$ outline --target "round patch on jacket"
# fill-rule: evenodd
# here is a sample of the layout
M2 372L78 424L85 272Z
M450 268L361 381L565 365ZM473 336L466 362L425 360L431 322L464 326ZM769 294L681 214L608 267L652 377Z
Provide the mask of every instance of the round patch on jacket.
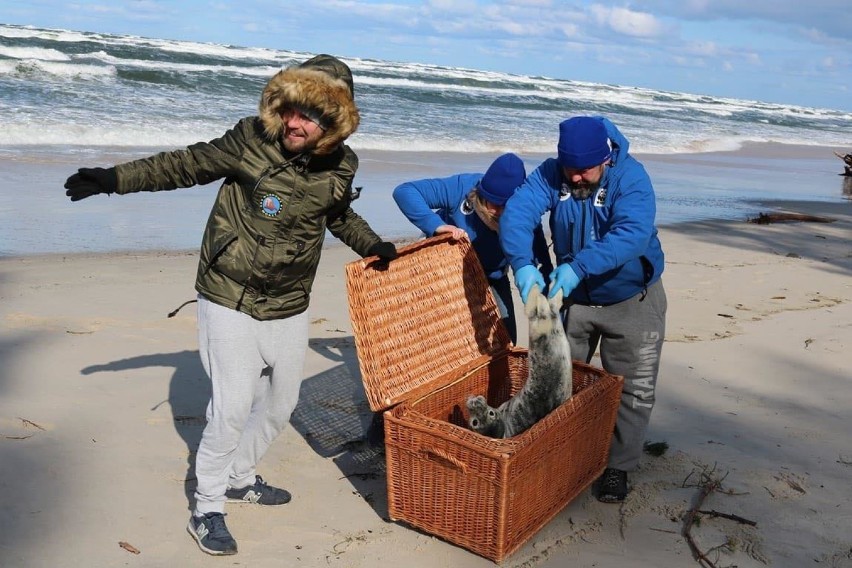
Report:
M466 216L470 215L474 213L475 209L473 205L469 199L464 199L461 204L459 208L462 214Z
M261 201L261 210L263 214L269 217L275 217L281 211L282 205L280 198L273 194L266 194Z

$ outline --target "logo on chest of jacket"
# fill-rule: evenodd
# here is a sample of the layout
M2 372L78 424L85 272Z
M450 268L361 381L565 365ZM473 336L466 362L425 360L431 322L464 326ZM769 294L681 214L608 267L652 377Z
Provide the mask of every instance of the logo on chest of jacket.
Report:
M262 213L266 216L271 217L275 217L282 210L282 204L280 198L273 194L267 194L262 199L260 204Z
M595 197L594 204L595 207L603 207L605 204L607 191L605 187L600 187Z

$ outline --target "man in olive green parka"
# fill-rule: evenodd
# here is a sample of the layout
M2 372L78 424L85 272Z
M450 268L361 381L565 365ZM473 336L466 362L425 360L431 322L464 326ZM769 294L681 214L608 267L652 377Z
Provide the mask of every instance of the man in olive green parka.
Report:
M397 257L393 243L383 241L351 207L353 179L358 166L357 156L344 142L359 126L360 115L356 105L351 70L341 61L329 55L320 55L274 74L262 92L258 116L244 118L219 138L107 168L81 168L64 183L72 202L100 193L116 194L177 189L224 179L205 228L197 273L199 354L213 387L207 410L207 421L196 456L196 504L187 528L204 552L217 555L235 554L238 548L223 519L226 499L278 506L291 500L288 491L266 484L256 472L257 463L287 423L298 399L308 338L308 304L327 229L361 256L377 255L387 261Z

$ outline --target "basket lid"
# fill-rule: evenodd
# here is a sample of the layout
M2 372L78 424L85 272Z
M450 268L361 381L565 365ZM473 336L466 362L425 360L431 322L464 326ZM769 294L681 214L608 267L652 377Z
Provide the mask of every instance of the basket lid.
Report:
M441 235L416 242L398 249L398 257L389 263L371 257L348 263L345 268L350 313L361 374L370 408L374 411L387 409L420 393L426 394L456 379L459 370L484 362L511 347L509 335L502 322L483 269L468 239L455 240L449 235Z

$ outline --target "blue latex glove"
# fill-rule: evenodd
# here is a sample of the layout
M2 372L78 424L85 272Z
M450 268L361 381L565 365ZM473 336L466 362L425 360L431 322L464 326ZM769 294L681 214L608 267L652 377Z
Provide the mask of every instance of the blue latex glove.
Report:
M563 298L567 298L580 282L580 278L576 274L569 264L565 263L558 266L551 274L551 286L548 297L552 298L558 289L562 289Z
M545 288L545 281L540 271L534 265L526 265L519 269L515 273L515 283L519 291L522 301L526 304L530 289L537 284L542 292Z

